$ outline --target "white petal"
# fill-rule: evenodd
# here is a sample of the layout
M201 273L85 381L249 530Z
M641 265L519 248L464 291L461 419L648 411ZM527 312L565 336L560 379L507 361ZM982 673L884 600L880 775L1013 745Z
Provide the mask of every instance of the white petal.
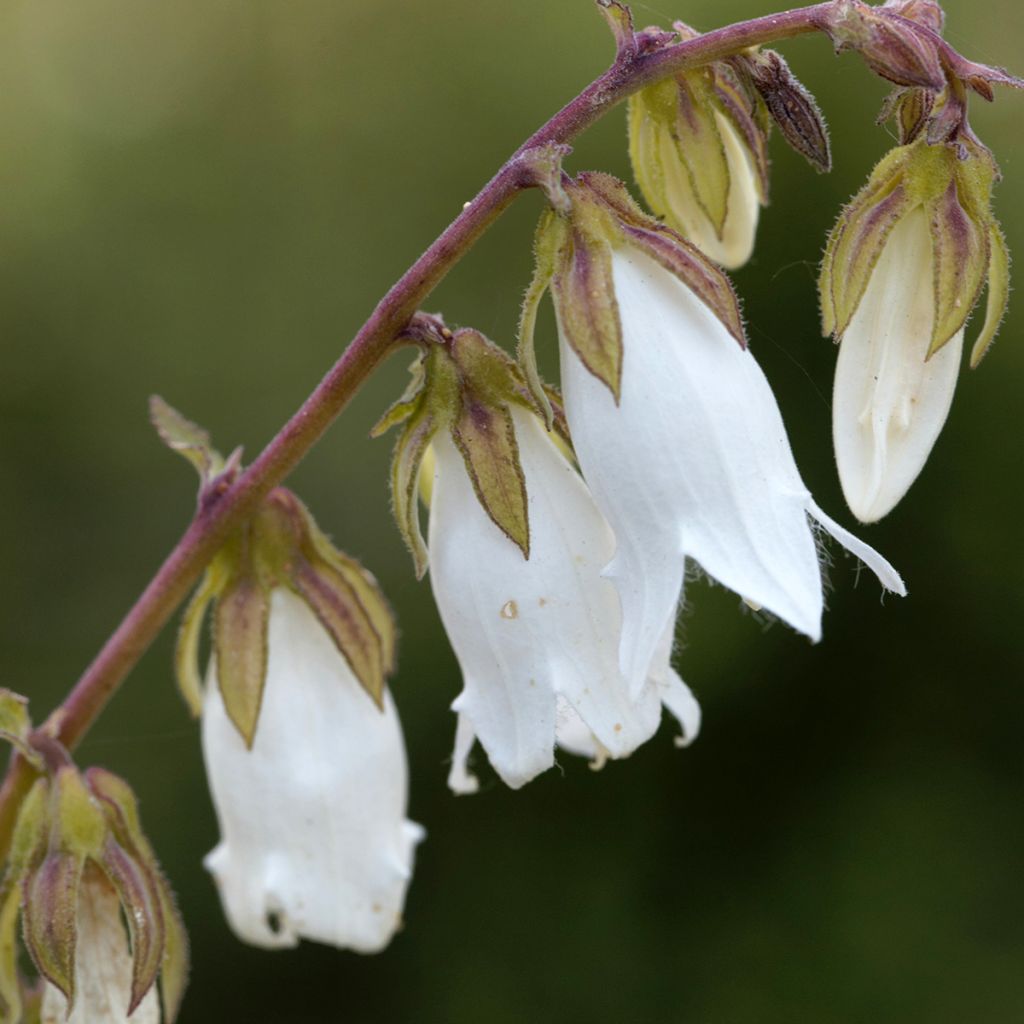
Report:
M364 952L381 950L400 924L405 892L411 874L413 849L423 834L421 827L405 819L407 772L403 739L394 703L387 693L383 713L374 706L309 608L294 594L278 588L272 594L268 633L268 662L262 709L253 748L250 752L227 717L211 667L202 720L203 751L223 840L204 862L216 878L229 923L241 939L265 947L293 946L302 937Z
M624 247L613 255L613 271L623 328L624 358L621 401L617 407L607 388L589 374L563 341L561 355L564 398L574 443L586 480L620 543L609 571L622 596L624 615L622 665L632 680L645 671L664 629L673 618L686 555L695 558L709 575L817 640L822 608L821 576L814 541L805 514L810 497L797 471L774 397L759 367L688 288L643 253Z
M476 738L471 722L465 715L458 713L452 763L447 782L450 789L458 795L466 795L476 793L479 789L479 779L468 769L468 760Z
M871 547L848 531L828 516L812 501L809 507L809 513L826 531L849 551L868 566L886 589L901 596L907 596L906 587L900 575L888 561Z
M711 259L729 269L740 267L748 261L753 251L760 206L757 176L748 150L728 118L716 112L715 116L724 147L730 175L726 217L720 239L712 223L697 202L689 176L676 151L678 144L668 131L660 130L661 161L665 178L665 189L671 223L690 241Z
M894 227L879 258L861 302L842 339L836 368L833 402L833 436L839 475L846 501L857 518L867 523L880 519L896 505L919 474L949 413L959 369L963 340L962 330L926 362L934 322L933 259L927 218L922 209L915 209Z
M659 711L657 693L645 693L634 702L617 665L621 616L614 586L599 575L614 549L613 536L582 481L532 414L513 411L528 495L531 544L529 561L490 520L477 501L460 456L447 438L436 441L436 472L431 509L429 545L432 584L439 611L463 672L464 688L452 707L469 721L499 775L511 787L521 786L554 763L557 695L569 703L612 757L624 757L655 732Z
M67 1016L65 999L62 992L45 982L41 1013L41 1024L159 1024L161 1015L156 986L149 991L130 1018L127 1013L131 995L132 961L118 897L108 882L94 868L87 868L83 878L77 914L77 936L75 962L75 1002L71 1015Z
M676 738L676 745L680 747L689 746L698 736L701 723L701 710L698 702L690 689L671 666L671 659L675 629L674 621L660 640L651 667L650 679L657 689L662 703L679 722L681 727L681 735Z

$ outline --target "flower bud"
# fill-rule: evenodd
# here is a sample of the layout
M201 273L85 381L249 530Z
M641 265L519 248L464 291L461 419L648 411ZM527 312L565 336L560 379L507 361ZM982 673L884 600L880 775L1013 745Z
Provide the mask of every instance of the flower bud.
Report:
M767 202L768 180L765 127L757 115L757 107L729 65L718 63L675 75L635 93L629 98L628 114L630 154L636 180L650 209L717 263L729 268L741 267L752 253L760 206Z
M893 508L919 474L947 417L958 373L965 325L987 281L988 301L984 324L974 345L971 362L976 366L993 340L1004 312L1008 294L1008 257L1003 236L990 210L991 191L998 172L989 152L968 138L956 144L930 145L923 139L892 151L877 165L867 184L843 211L830 237L820 279L824 332L841 341L834 388L833 429L837 465L847 504L862 522L876 521Z
M97 767L81 776L69 761L53 771L52 779L39 779L20 808L0 909L0 1003L14 1020L19 1000L13 936L19 897L25 944L44 981L41 1008L41 1021L71 1020L75 1024L121 1024L127 1020L170 1024L177 1015L187 976L187 939L168 884L140 827L134 798L126 782ZM158 1001L155 983L159 977L161 994Z
M832 5L825 15L824 29L829 33L837 52L853 49L859 52L872 71L887 80L901 86L941 90L946 85L946 76L934 38L928 33L933 30L935 15L930 5L921 3L899 4L873 7L859 0L843 0ZM919 17L926 32L918 27Z

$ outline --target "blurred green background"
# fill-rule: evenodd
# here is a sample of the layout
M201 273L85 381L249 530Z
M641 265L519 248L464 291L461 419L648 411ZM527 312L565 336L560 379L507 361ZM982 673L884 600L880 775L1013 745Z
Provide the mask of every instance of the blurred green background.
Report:
M401 670L393 686L404 717L412 770L411 816L427 825L402 932L385 954L370 959L311 945L274 955L242 947L230 936L200 859L216 840L195 730L172 686L169 631L148 654L80 751L82 763L104 763L136 784L148 829L177 888L193 941L194 971L183 1022L645 1021L723 1024L1024 1021L1024 809L1022 805L1024 546L1020 536L1024 304L1016 300L997 344L978 373L964 373L950 419L924 474L892 517L860 532L904 572L911 598L880 602L878 586L837 556L822 645L744 612L734 595L701 582L690 586L678 666L704 703L705 732L690 751L675 751L667 729L629 760L594 775L576 759L512 794L486 774L481 795L455 800L444 787L459 677L425 584L417 584L387 510L388 441L366 441L368 427L405 382L405 355L392 360L291 478L328 532L376 571L402 618ZM606 66L611 40L589 0L376 0L174 0L11 0L0 10L0 315L4 355L0 389L3 684L30 694L39 719L58 701L175 541L192 511L195 484L186 465L160 448L146 423L146 396L155 391L210 428L223 449L242 443L252 457L318 380L388 287L525 136ZM829 407L834 348L818 336L814 279L826 229L892 139L872 123L885 91L851 55L835 59L824 39L803 39L781 47L829 116L837 170L822 179L773 139L773 201L763 218L756 259L737 275L757 355L777 391L803 474L821 504L849 526L832 463ZM427 304L510 344L541 200L522 198ZM1005 170L996 205L1014 252L1024 251L1024 97L1005 93L972 119ZM972 57L1021 69L1024 9L1012 0L949 0L948 37ZM640 24L681 18L703 30L770 10L761 0L668 1L635 7ZM621 110L579 142L569 168L598 167L629 178ZM551 368L552 317L546 312L541 333Z

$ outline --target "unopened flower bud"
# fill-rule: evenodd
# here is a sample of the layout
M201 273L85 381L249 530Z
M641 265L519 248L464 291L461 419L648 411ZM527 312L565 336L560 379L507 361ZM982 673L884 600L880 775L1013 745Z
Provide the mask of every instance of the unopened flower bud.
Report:
M1008 297L1008 258L1004 238L990 210L990 196L998 172L989 152L973 141L933 146L923 140L894 150L878 164L866 185L843 211L830 237L820 280L824 332L841 342L834 387L833 428L837 465L846 501L859 520L877 521L894 507L920 472L947 417L959 369L965 325L987 281L988 301L984 324L974 345L971 361L975 366L995 337Z
M756 97L751 97L728 64L718 63L676 75L650 86L630 96L628 115L630 155L637 183L651 210L716 262L731 269L746 263L752 253L760 206L767 202L768 183L765 126L758 114Z
M872 70L881 77L900 86L941 90L946 84L946 76L935 41L929 34L934 22L934 12L926 5L910 6L909 16L902 11L902 5L888 5L874 7L859 0L843 0L828 9L824 26L838 52L850 49L857 50ZM918 27L916 16L921 18L925 31Z
M69 761L34 785L20 808L0 909L0 1004L14 1021L20 998L15 987L13 930L19 895L25 945L44 981L40 1019L48 1024L67 1019L77 1024L124 1024L127 1020L170 1024L175 1019L184 990L188 964L187 939L168 884L141 829L133 795L124 780L95 767L81 776ZM160 998L155 985L160 978Z

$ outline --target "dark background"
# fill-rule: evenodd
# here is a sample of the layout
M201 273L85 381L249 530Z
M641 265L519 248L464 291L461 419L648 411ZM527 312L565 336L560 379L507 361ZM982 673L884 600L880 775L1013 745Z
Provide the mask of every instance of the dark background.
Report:
M704 703L705 731L691 750L675 751L667 729L632 758L595 775L574 758L515 794L486 777L481 795L455 800L444 787L459 677L425 584L417 584L387 509L388 441L367 442L368 427L405 382L405 356L390 362L291 479L333 537L377 572L402 620L401 670L394 684L407 734L412 774L411 816L426 825L403 931L384 954L369 959L312 945L278 954L244 948L230 936L200 858L217 840L193 726L173 688L169 630L142 662L79 752L82 763L102 763L130 778L141 798L145 823L176 886L192 934L194 966L183 1022L639 1021L733 1024L1024 1021L1024 812L1022 802L1024 551L1019 530L1024 306L1015 300L999 341L979 371L964 373L949 422L921 479L888 520L859 531L905 574L911 597L880 602L877 584L839 558L820 646L743 611L735 595L701 582L689 588L679 668ZM195 485L187 466L160 447L146 424L146 396L155 391L210 428L221 447L257 452L326 370L387 288L526 135L606 66L611 40L588 0L380 0L376 2L13 0L0 10L0 339L0 544L2 684L30 694L39 720L60 699L175 541L191 513ZM831 459L829 400L835 349L818 335L814 276L827 228L892 140L872 124L885 90L850 54L836 60L824 39L803 39L782 47L832 124L836 172L822 179L773 139L773 192L754 261L738 274L755 352L776 389L804 477L822 505L849 526ZM511 344L540 198L520 200L427 304ZM996 203L1013 251L1024 244L1023 96L1005 94L973 119L1006 172ZM1024 13L1012 0L950 0L948 37L974 58L1021 67ZM637 5L640 24L682 18L702 29L769 11L751 0ZM629 175L621 110L582 139L568 165ZM553 326L546 311L539 332L551 367Z

